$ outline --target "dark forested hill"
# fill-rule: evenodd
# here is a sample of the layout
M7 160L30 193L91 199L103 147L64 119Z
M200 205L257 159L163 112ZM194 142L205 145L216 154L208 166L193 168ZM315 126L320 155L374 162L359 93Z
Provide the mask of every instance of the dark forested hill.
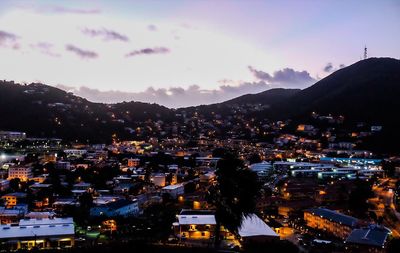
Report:
M53 87L41 84L35 83L27 85L20 85L12 82L0 81L0 129L5 130L14 130L27 132L29 136L44 137L58 137L70 140L109 141L114 133L119 137L129 138L132 131L130 131L148 119L156 120L160 119L165 120L173 115L171 109L154 104L150 104L135 102L127 102L115 104L109 104L93 103L87 100Z
M157 120L168 122L175 121L170 127L184 124L180 115L182 111L189 115L194 111L204 115L213 115L217 113L223 117L235 114L238 110L248 112L253 118L288 119L301 120L309 116L313 111L322 114L343 115L346 120L355 122L360 121L383 125L388 131L386 136L400 137L397 130L400 126L398 117L400 109L400 60L388 58L371 58L359 62L335 72L305 90L287 89L272 89L261 93L245 95L222 103L185 108L174 110L154 104L127 102L112 104L93 103L84 99L50 86L35 83L27 85L20 85L12 82L0 81L0 130L10 130L25 131L31 136L59 137L69 140L109 141L114 133L118 138L131 138L136 129L141 127L141 136L146 138L146 122L152 122L152 128L147 127L151 134L155 134L160 130L155 129Z

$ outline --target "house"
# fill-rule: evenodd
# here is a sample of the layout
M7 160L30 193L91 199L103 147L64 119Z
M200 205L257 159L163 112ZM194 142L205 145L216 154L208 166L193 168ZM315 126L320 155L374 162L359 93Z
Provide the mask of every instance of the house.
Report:
M369 227L354 229L347 238L345 242L347 246L353 249L358 252L386 252L385 247L389 236L392 232L387 228L382 226L374 225L370 225Z
M124 217L135 216L139 214L139 207L138 202L136 199L132 201L124 199L120 199L115 201L114 201L94 207L93 206L90 210L90 215L96 217L104 216L105 217L115 217L120 216Z
M251 214L247 216L244 216L242 222L241 226L238 231L239 236L244 244L255 242L259 243L262 242L267 242L273 240L279 240L279 235L275 233L273 229L270 227L261 219L255 214Z
M173 225L175 235L181 240L188 240L186 239L195 240L209 240L213 238L215 233L216 220L213 212L208 210L187 210L183 209L177 217L177 222L174 222Z
M184 194L184 186L181 182L180 184L170 185L166 186L161 189L161 193L164 194L169 194L172 198L177 199L179 196Z
M329 209L323 208L312 208L304 211L304 219L308 227L324 231L331 234L336 236L342 239L346 239L350 234L354 228L356 228L359 223L358 219Z
M0 244L7 250L31 249L35 247L42 249L68 248L74 246L74 238L75 230L74 223L72 218L55 218L51 219L22 219L17 226L5 225L0 225Z

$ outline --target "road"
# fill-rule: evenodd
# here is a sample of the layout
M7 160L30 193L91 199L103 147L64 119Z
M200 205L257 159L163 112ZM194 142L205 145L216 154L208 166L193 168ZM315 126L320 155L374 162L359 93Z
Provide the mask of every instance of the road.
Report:
M383 216L384 220L384 225L391 229L393 236L400 239L400 213L396 209L394 203L394 186L396 183L396 179L380 179L377 185L373 186L373 191L376 197L377 198L370 199L369 202L376 205L377 209L375 210L378 216Z

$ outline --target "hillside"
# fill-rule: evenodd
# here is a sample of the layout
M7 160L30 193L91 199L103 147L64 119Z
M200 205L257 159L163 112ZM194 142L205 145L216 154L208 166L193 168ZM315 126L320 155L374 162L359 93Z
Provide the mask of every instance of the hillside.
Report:
M254 121L282 120L291 119L296 123L304 123L310 120L311 111L324 115L342 115L349 122L366 122L370 124L383 125L382 140L396 139L400 141L400 135L397 130L400 126L397 116L400 106L400 60L385 58L371 58L359 62L335 72L305 90L287 89L272 89L256 94L245 95L222 103L185 108L175 110L154 104L127 102L112 104L93 103L87 100L53 87L42 84L35 83L27 85L20 85L12 82L0 81L0 130L7 130L26 131L29 136L46 137L58 137L69 140L109 142L112 135L122 139L145 138L152 136L158 136L167 137L179 133L189 137L205 131L198 126L200 118L211 120L218 116L228 121L232 119L239 113L245 118L250 118ZM227 130L208 124L207 129L223 135ZM163 130L158 123L159 119L165 123ZM191 119L184 117L191 115L196 115ZM230 122L235 125L241 122Z
M33 83L28 85L20 85L12 82L0 81L0 112L2 119L0 122L0 129L5 130L11 130L26 131L30 136L43 137L60 137L67 140L110 141L112 134L117 133L117 137L129 138L131 132L130 128L134 129L143 122L149 119L157 120L162 119L164 120L171 116L172 111L159 105L133 102L127 102L109 105L97 103L93 103L87 100L53 87L37 83Z

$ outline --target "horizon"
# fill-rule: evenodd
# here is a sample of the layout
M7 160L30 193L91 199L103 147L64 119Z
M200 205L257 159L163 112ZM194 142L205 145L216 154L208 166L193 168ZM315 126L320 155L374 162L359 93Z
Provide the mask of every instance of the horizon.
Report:
M210 9L210 1L193 2L176 0L167 2L118 1L111 4L106 1L59 1L55 4L51 1L1 1L0 6L0 65L4 72L1 78L21 83L38 82L72 92L93 102L113 103L125 101L136 101L160 104L172 108L218 103L243 95L257 93L274 88L306 88L339 69L354 63L362 58L364 46L368 48L368 56L400 58L397 46L400 42L400 34L395 24L400 22L400 3L395 1L355 1L348 3L333 1L316 2L312 1L271 1L267 2L253 1L220 1ZM335 47L330 46L335 40Z

